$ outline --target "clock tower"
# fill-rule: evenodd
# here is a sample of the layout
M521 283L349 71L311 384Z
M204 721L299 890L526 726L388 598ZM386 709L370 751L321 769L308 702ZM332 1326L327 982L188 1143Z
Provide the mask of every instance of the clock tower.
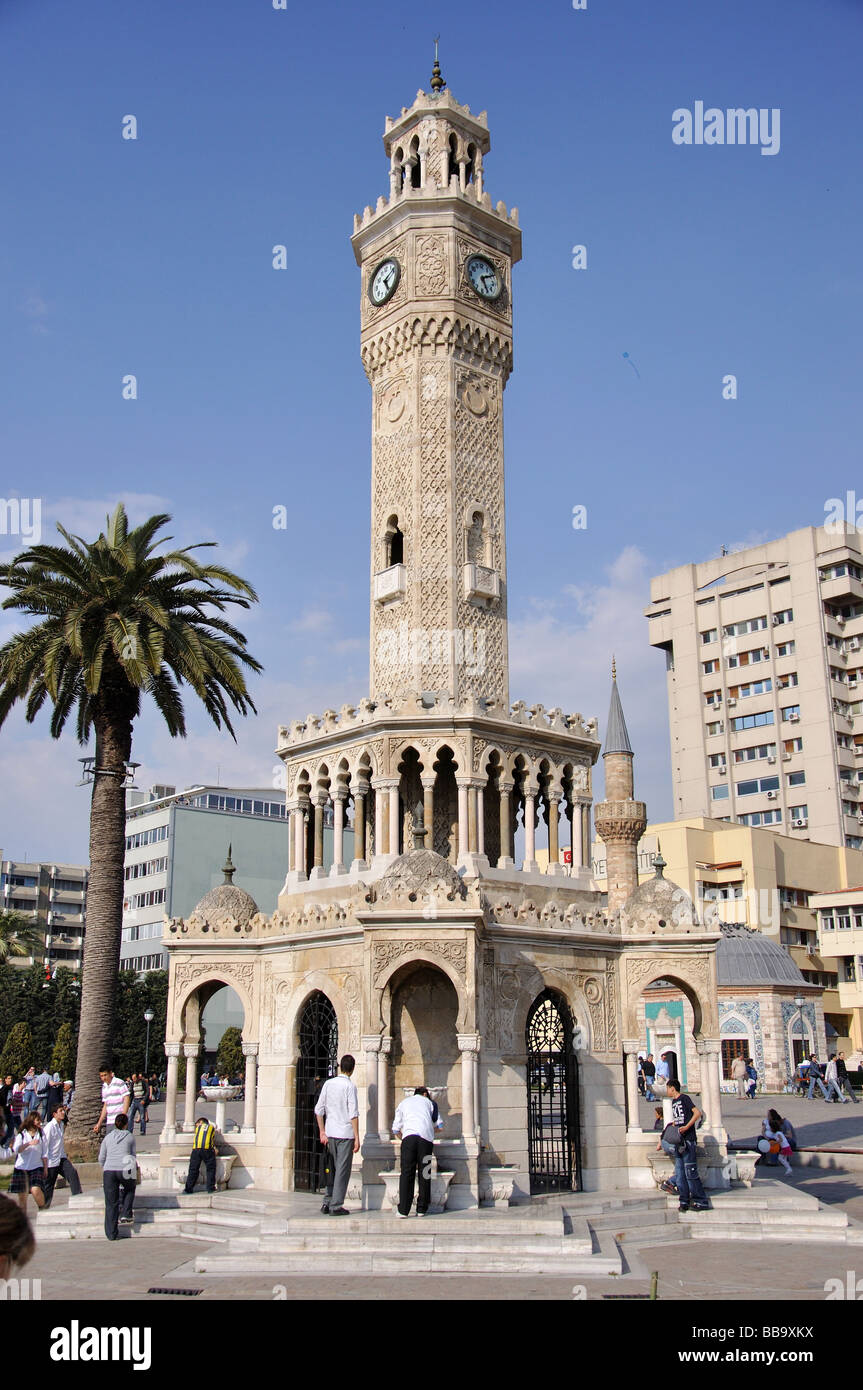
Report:
M447 92L436 60L430 93L419 91L413 105L385 123L384 146L389 163L389 195L356 217L352 244L361 274L361 355L372 390L370 695L373 700L401 701L406 692L455 700L482 699L486 708L508 709L503 417L503 393L512 365L512 268L522 255L517 210L493 204L484 186L484 161L490 146L486 112L474 115Z

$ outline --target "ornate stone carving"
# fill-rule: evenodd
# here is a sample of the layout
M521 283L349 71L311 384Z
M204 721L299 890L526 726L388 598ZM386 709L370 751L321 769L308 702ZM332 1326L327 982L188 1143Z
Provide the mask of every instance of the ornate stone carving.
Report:
M173 978L173 992L175 1000L184 996L187 990L195 981L218 980L226 977L239 985L245 992L249 1004L253 995L255 971L254 963L249 961L229 961L209 960L182 963L176 966Z
M415 268L417 295L421 297L438 297L445 292L447 280L447 264L443 237L429 234L417 236Z
M464 942L439 940L424 938L384 942L375 942L373 950L373 975L376 986L393 961L407 955L417 954L434 956L450 963L463 978L466 970L467 949Z

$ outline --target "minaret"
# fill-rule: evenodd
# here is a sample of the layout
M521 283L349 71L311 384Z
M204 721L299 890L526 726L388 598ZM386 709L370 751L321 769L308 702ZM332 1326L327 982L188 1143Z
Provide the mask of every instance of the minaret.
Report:
M400 703L408 692L490 702L492 707L508 711L503 421L503 391L512 367L512 267L522 256L517 211L492 202L484 186L484 159L491 147L486 112L476 115L455 100L442 77L436 50L429 92L419 91L413 105L385 123L384 146L389 162L389 194L356 218L352 243L361 274L361 356L372 390L372 479L370 691L372 701Z
M609 912L618 909L638 885L638 843L646 828L647 820L645 803L634 800L633 753L626 725L616 679L616 663L612 660L612 690L603 756L605 772L605 800L594 807L595 829L607 846L607 887Z

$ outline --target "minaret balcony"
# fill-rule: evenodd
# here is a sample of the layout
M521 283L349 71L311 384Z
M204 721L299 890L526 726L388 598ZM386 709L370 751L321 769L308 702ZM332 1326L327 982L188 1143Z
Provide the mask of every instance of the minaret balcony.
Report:
M375 602L383 606L403 601L406 594L407 571L405 564L396 564L374 574L373 582L373 597Z
M472 562L466 562L463 569L463 579L466 600L488 608L492 603L500 598L500 575L497 570Z

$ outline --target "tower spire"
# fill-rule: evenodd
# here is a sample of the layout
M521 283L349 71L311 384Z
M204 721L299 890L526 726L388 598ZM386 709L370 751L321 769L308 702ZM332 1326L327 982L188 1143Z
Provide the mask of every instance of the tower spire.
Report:
M224 879L224 884L232 885L233 881L233 876L236 870L231 858L232 850L232 845L229 843L227 858L223 867Z
M615 753L624 753L632 755L633 751L629 738L616 679L616 664L613 657L612 666L612 687L604 750L604 756Z
M435 50L435 55L431 83L432 92L437 95L446 85L446 81L442 78L439 60L439 35L434 38Z

